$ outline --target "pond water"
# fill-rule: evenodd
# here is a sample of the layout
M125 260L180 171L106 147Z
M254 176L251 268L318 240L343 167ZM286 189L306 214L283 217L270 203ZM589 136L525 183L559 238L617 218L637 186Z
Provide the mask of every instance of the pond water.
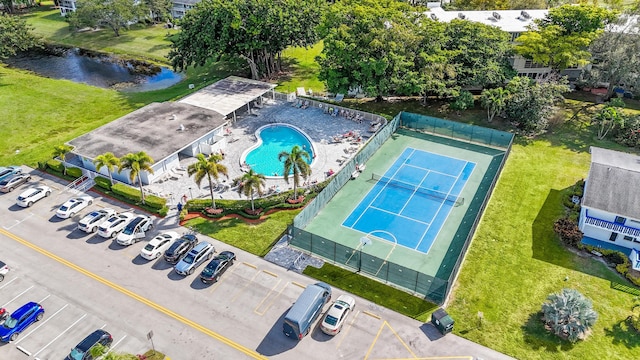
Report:
M55 53L33 52L6 59L6 63L13 67L31 71L45 77L60 79L65 79L104 88L117 88L124 91L134 91L138 92L162 89L169 87L179 82L185 77L181 73L176 73L165 67L160 67L159 72L153 75L133 74L131 65L117 63L107 56L91 56L83 54L77 49L66 49Z

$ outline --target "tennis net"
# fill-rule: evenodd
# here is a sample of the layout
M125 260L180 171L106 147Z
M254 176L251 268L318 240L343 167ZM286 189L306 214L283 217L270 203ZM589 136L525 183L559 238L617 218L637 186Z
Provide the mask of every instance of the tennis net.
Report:
M382 183L386 186L405 189L412 191L417 194L430 198L446 202L455 206L460 206L464 204L464 198L425 188L387 177L379 174L372 173L371 180L378 181L376 182Z

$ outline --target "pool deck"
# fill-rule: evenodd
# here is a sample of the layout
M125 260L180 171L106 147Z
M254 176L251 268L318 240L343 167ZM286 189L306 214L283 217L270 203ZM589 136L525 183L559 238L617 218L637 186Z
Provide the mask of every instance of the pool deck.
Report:
M316 156L311 165L312 173L308 178L309 182L322 181L327 178L327 173L331 168L336 172L341 168L340 160L349 159L354 156L357 151L347 153L348 148L352 150L360 147L348 141L332 143L331 139L336 136L346 134L351 131L359 133L363 137L362 142L366 141L374 134L369 132L371 126L370 121L363 120L359 122L342 117L325 114L321 108L311 108L303 109L292 107L290 103L271 100L260 109L254 110L252 114L244 114L225 127L225 134L228 143L224 149L225 158L220 162L228 168L228 179L222 175L218 180L224 185L214 190L214 198L219 199L237 199L244 198L228 186L234 179L242 175L241 160L242 154L257 143L255 131L266 124L283 123L292 125L303 131L312 141ZM210 198L209 184L205 178L200 187L195 184L194 179L186 174L177 178L145 186L148 191L166 197L171 205L176 205L184 194L189 198ZM278 187L283 191L293 188L293 178L289 179L288 185L282 177L267 177L265 191L273 186ZM193 157L180 157L181 168L186 168L197 160Z

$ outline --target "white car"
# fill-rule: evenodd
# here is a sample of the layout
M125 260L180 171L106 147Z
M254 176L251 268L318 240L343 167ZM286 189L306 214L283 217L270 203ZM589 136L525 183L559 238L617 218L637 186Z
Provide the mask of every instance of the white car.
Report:
M101 224L98 228L98 235L104 238L111 238L116 236L129 222L135 215L129 212L125 212L120 214L114 215L109 218Z
M132 219L118 235L116 239L116 242L121 245L126 246L130 245L139 241L145 237L147 231L153 228L153 220L151 217L144 215L138 215Z
M78 225L78 229L88 233L95 233L100 225L107 219L108 219L117 212L113 209L105 208L100 210L94 211L88 214L79 221Z
M48 197L52 192L51 188L47 186L42 185L36 187L30 188L21 193L16 200L16 204L22 207L29 207L33 205L37 201L45 197Z
M56 212L56 216L63 219L71 218L80 211L88 206L92 204L93 199L88 196L83 196L81 197L75 197L70 199L60 206Z
M5 276L9 271L10 270L9 268L4 262L0 261L0 281L3 281Z
M333 336L340 332L344 323L349 313L355 308L355 299L348 295L341 295L332 305L330 309L328 310L321 323L321 329L325 334Z
M156 259L168 249L180 236L177 232L170 231L170 232L163 233L159 234L150 241L140 252L141 257L148 260L152 260Z

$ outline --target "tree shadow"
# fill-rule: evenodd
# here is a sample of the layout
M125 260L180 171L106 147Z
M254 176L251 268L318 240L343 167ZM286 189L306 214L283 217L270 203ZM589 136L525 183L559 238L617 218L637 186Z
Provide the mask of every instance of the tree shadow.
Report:
M563 340L557 336L545 329L544 324L541 319L541 312L535 312L530 314L530 315L525 323L522 327L524 342L529 345L531 349L538 351L546 351L551 353L564 352L571 350L574 346L574 344L568 341Z
M612 344L617 345L621 344L630 349L634 349L640 347L640 335L630 324L628 319L627 319L614 324L609 328L604 328L605 336L612 338Z

